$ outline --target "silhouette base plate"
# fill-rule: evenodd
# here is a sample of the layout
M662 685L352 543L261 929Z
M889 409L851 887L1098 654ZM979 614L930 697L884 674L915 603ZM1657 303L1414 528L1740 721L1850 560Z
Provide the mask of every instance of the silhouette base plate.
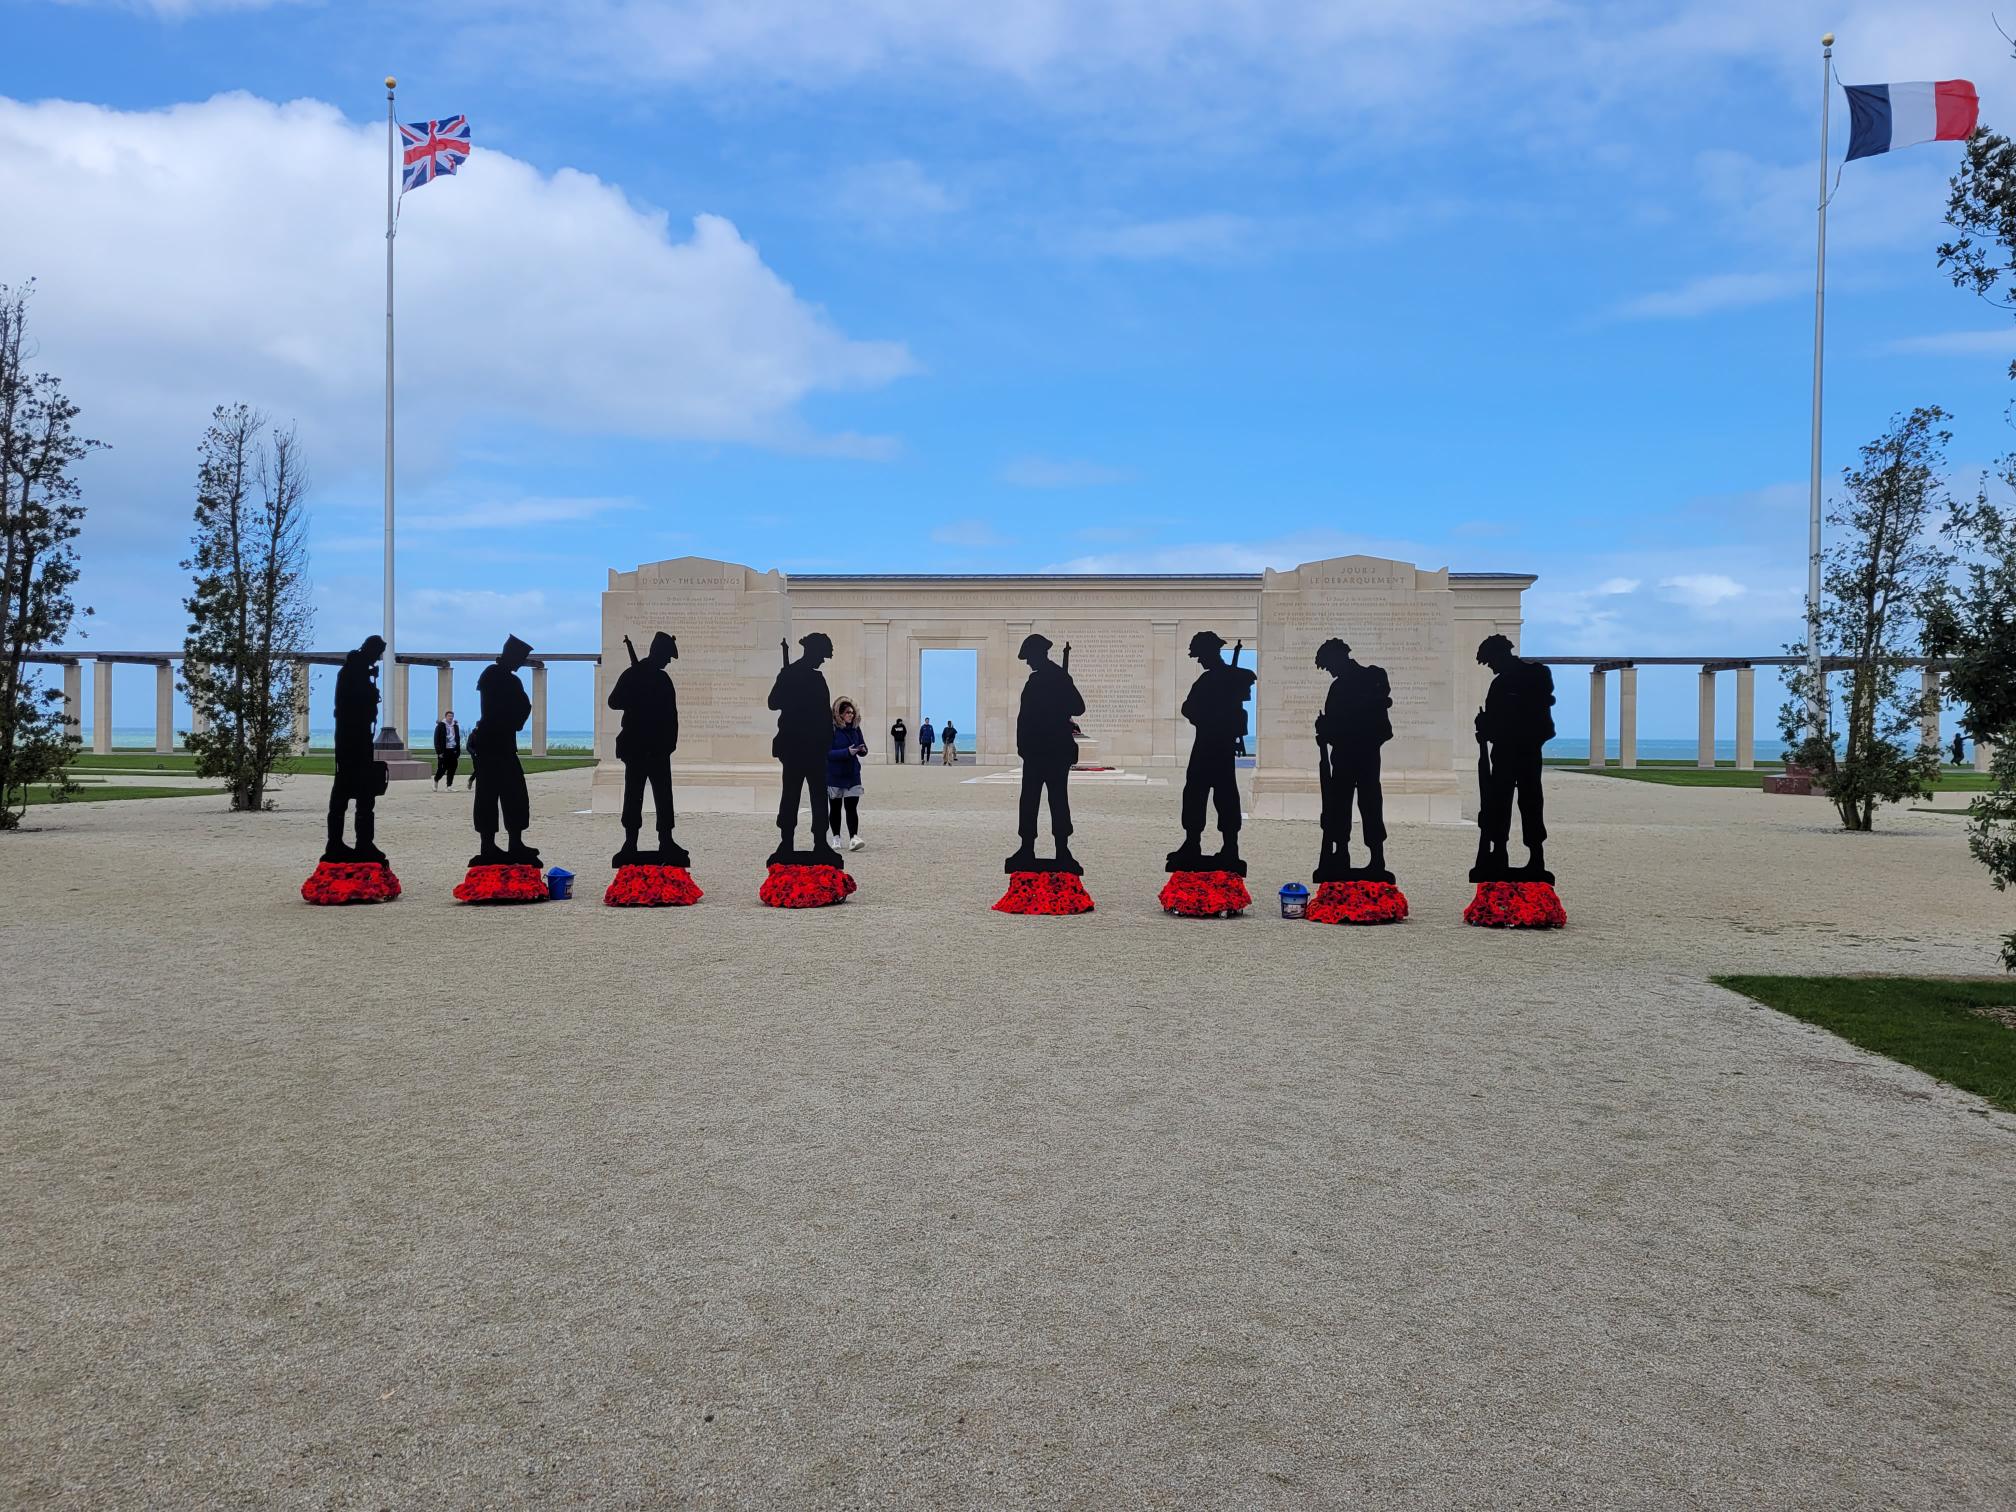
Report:
M622 865L616 872L604 895L603 901L606 906L630 907L689 906L698 902L705 895L685 867L642 863Z
M778 908L814 908L843 903L857 888L857 882L842 869L828 865L795 864L774 862L769 863L767 877L759 889L759 899L768 906Z
M481 904L529 903L545 901L549 896L548 886L540 865L521 863L490 863L469 866L464 881L453 888L453 896L461 902Z
M1165 912L1182 917L1201 918L1220 918L1231 917L1251 906L1252 899L1242 875L1228 870L1208 869L1171 872L1157 900Z
M993 911L1023 915L1066 916L1092 912L1094 904L1077 871L1056 869L1018 870L1010 873L1007 891L992 906Z
M398 899L403 888L388 864L372 861L346 862L323 860L300 888L303 900L316 906L340 906L352 904L386 902Z
M1475 896L1464 912L1464 922L1477 927L1538 929L1563 928L1568 920L1551 881L1485 881L1478 884Z
M1360 925L1396 923L1406 919L1409 910L1406 896L1389 880L1324 880L1306 906L1305 917L1314 922L1342 925Z

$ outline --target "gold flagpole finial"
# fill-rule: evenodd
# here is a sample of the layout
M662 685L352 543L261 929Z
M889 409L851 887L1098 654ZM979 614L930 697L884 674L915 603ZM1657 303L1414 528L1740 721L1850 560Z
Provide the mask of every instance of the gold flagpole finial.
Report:
M1833 33L1830 32L1823 35L1821 40L1824 47L1830 47L1833 45L1835 38Z
M385 86L389 92L393 91L396 87L396 78L388 75L385 79Z

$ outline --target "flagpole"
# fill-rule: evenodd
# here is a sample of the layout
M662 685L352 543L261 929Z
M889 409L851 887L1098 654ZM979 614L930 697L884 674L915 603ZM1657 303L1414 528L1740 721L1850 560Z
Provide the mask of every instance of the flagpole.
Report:
M403 735L391 721L398 711L393 701L396 693L394 519L394 273L396 142L394 107L396 78L387 75L387 178L385 380L383 631L385 642L381 695L380 746L399 746Z
M1809 718L1812 736L1819 737L1825 730L1826 699L1822 683L1820 636L1820 607L1822 583L1822 415L1826 218L1828 199L1828 119L1831 100L1831 54L1834 34L1823 34L1823 82L1820 118L1820 151L1811 434L1809 473L1809 549L1806 628Z

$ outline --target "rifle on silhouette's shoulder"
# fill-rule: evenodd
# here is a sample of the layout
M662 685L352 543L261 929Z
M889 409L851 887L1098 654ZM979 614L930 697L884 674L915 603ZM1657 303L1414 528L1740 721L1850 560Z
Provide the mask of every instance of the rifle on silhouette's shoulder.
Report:
M622 638L629 656L630 665L634 667L639 664L639 658L630 636L626 633Z
M1062 670L1068 674L1070 669L1071 644L1067 641L1062 648L1061 663Z
M1236 669L1239 667L1239 660L1243 646L1243 639L1235 640L1234 652L1233 650L1230 666Z
M788 638L780 638L780 650L781 666L788 668L790 661L788 646Z

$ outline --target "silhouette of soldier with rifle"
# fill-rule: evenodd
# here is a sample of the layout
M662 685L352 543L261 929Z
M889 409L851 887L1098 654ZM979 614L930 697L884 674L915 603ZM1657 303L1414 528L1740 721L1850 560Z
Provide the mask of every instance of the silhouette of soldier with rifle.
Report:
M1474 723L1479 751L1480 804L1478 821L1480 841L1471 881L1524 880L1554 882L1544 860L1545 827L1541 786L1542 748L1556 732L1550 710L1555 701L1552 674L1545 665L1519 659L1507 637L1492 634L1479 645L1475 659L1495 674ZM1514 870L1506 856L1514 801L1520 814L1522 839L1529 852L1527 866Z
M790 661L787 641L779 641L783 664L767 702L770 709L778 712L778 730L773 742L773 754L782 764L782 786L778 816L780 847L769 859L770 864L827 866L844 871L844 860L828 841L825 826L825 794L828 753L833 725L832 701L820 666L834 654L829 636L815 631L800 639L803 654L797 662ZM797 853L794 842L802 793L810 802L813 842L810 853Z
M1321 644L1314 665L1330 673L1333 680L1314 728L1319 751L1322 846L1313 881L1395 881L1384 860L1383 793L1380 774L1381 746L1393 736L1389 712L1392 702L1388 674L1382 667L1354 662L1349 644L1334 636ZM1364 869L1353 869L1349 852L1354 794L1369 855Z
M1017 654L1031 669L1022 692L1016 728L1017 751L1022 761L1022 782L1018 812L1021 847L1004 862L1004 872L1061 871L1082 875L1084 870L1069 851L1068 840L1073 831L1068 792L1069 772L1080 754L1073 738L1073 720L1085 712L1085 704L1069 673L1070 645L1064 645L1062 666L1048 659L1053 642L1039 633L1027 635ZM1039 809L1047 791L1055 853L1054 862L1040 862L1034 854Z
M528 662L533 647L514 635L508 636L498 659L483 670L478 679L479 718L466 743L473 762L474 825L482 841L470 865L540 865L540 852L525 843L522 834L529 825L529 794L517 750L517 734L530 719L531 701L515 672ZM500 819L509 839L503 850L495 842Z
M670 759L678 744L679 723L676 688L668 672L669 661L679 656L675 637L661 630L654 635L646 658L640 661L628 634L623 637L631 664L620 674L607 699L609 708L623 712L615 749L624 766L624 794L621 815L626 840L611 865L690 866L690 855L672 839L675 816ZM658 845L655 854L638 851L644 790L648 782L653 797Z
M373 634L359 648L347 653L336 678L334 701L336 773L331 791L327 819L327 845L322 859L331 862L363 861L384 864L387 858L375 845L375 797L385 791L385 768L373 749L373 736L381 697L375 679L386 641ZM355 803L355 848L346 846L342 840L346 810Z
M1236 644L1230 666L1220 658L1224 642L1216 632L1204 629L1191 637L1188 654L1203 668L1182 706L1181 714L1193 724L1194 734L1181 801L1181 820L1185 833L1183 844L1165 858L1167 871L1225 870L1244 877L1247 867L1237 851L1242 819L1236 776L1236 747L1246 728L1245 706L1257 674L1237 665L1242 642ZM1222 848L1216 857L1206 859L1200 850L1208 803L1215 807Z

